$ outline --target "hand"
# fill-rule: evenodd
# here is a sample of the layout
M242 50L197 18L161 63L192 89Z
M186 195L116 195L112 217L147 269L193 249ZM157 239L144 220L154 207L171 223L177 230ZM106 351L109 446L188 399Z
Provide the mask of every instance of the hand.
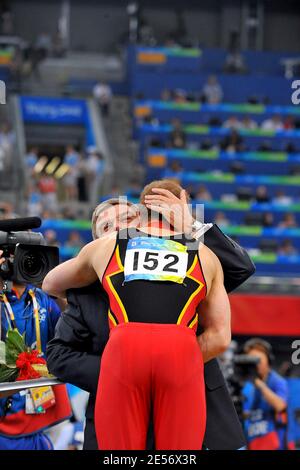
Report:
M191 234L194 220L190 211L188 204L186 190L181 190L180 199L168 190L160 188L153 188L152 191L154 194L145 195L145 204L148 209L153 210L163 215L166 220L173 226L176 231Z
M265 385L265 382L259 378L257 376L254 380L254 384L256 387L257 388L261 390Z

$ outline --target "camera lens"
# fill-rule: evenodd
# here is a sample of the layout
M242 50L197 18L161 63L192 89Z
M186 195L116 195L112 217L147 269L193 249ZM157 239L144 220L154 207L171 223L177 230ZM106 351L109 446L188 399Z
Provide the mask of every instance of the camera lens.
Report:
M20 266L23 273L26 277L33 279L42 275L47 271L48 263L47 259L44 254L40 251L32 251L25 253Z
M15 252L13 280L23 283L27 283L39 285L43 280L47 273L57 265L59 261L59 255L58 248L39 245L18 244Z

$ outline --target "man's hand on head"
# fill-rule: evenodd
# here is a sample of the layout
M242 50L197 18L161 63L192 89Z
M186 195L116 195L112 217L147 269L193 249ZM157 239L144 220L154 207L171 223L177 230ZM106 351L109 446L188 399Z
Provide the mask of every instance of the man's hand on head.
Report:
M194 220L189 208L187 194L185 190L182 190L179 198L170 191L162 188L152 188L152 194L145 195L145 204L147 208L161 214L174 228L177 232L183 232L188 235L192 233Z

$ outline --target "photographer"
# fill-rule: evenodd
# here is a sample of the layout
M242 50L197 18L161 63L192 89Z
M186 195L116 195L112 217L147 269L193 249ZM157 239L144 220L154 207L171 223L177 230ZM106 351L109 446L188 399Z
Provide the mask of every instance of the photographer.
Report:
M69 417L71 413L66 389L64 385L31 389L26 389L8 396L7 392L0 396L0 450L52 450L52 444L43 431L49 427ZM46 351L46 346L48 342L54 335L55 326L60 316L60 310L56 302L40 289L32 285L14 281L3 280L1 275L6 278L4 274L7 266L7 258L3 256L3 250L0 250L0 334L1 340L5 341L8 329L17 329L19 333L23 335L27 346L38 351L43 357ZM13 264L14 257L12 254L9 258L9 263ZM37 391L39 395L38 399L42 407L37 407ZM49 407L49 398L51 398L51 404ZM48 399L48 406L44 405Z
M270 367L273 359L271 344L259 338L253 338L245 343L244 352L249 355L259 359L257 366L257 376L253 382L247 382L243 390L244 400L243 406L245 421L245 428L248 445L248 450L278 450L287 448L287 413L288 389L286 380L283 378Z

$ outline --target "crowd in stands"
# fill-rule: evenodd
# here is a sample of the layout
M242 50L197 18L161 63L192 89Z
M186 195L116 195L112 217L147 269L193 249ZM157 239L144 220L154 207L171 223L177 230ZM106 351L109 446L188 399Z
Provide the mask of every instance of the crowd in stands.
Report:
M102 154L95 148L91 148L84 154L77 151L72 145L66 146L64 157L58 161L54 169L48 170L48 163L51 167L51 160L44 156L40 157L38 147L31 147L25 157L25 161L28 179L28 215L42 215L46 213L55 214L58 209L60 201L69 202L72 209L72 203L80 201L87 202L93 207L97 205L101 192L101 183L103 179L104 171L104 159ZM63 173L56 171L63 166Z
M200 91L199 92L191 91L181 88L174 89L164 88L160 95L160 99L165 102L188 103L198 102L207 104L216 105L226 101L226 96L221 84L216 75L210 75ZM246 97L245 102L249 104L262 104L269 105L269 100L268 96L256 96L254 92L251 96ZM136 98L141 99L146 97L142 94L138 94Z
M218 142L214 142L208 137L204 138L200 143L194 141L188 140L186 131L180 119L175 118L171 121L172 129L167 143L157 137L151 138L149 142L151 146L160 147L166 147L177 149L193 148L192 149L198 148L202 150L221 150L231 152L241 152L249 150L244 138L240 131L247 130L256 130L260 125L248 116L239 119L235 116L230 116L227 120L221 123L220 119L215 117L210 120L207 124L213 126L221 126L229 131L224 137L219 139ZM261 125L261 129L266 130L284 130L299 129L300 123L289 116L284 119L277 115L275 115L263 121ZM269 152L273 150L271 139L266 138L257 146L256 150L262 152ZM293 154L299 151L298 145L293 142L287 141L284 145L283 151ZM145 120L154 124L158 124L157 118L147 117Z
M199 144L196 142L188 141L184 123L179 118L175 118L170 121L172 128L167 145L168 147L182 149L190 147L194 148L199 145L201 149L206 150L218 148L222 150L239 152L248 150L247 146L243 137L243 131L251 131L260 130L268 132L300 130L300 120L297 116L274 114L266 118L259 122L248 114L239 116L232 114L222 120L216 111L215 115L211 116L207 119L203 118L198 124L219 128L228 129L228 134L218 140L218 144L211 142L210 138L206 138ZM172 91L164 89L161 94L161 100L166 101L173 101L177 103L185 103L195 101L199 101L214 105L221 102L224 94L221 86L215 76L211 76L198 96L195 94L190 94L183 90L179 89ZM138 118L136 122L138 126L144 123L151 124L156 127L161 123L158 117L152 114L147 114L146 116ZM269 140L263 140L257 148L258 151L272 151L272 142ZM284 144L284 151L291 153L295 153L299 150L294 142L288 141ZM155 136L150 143L154 146L159 146L164 147L165 143ZM247 99L248 103L255 104L259 101L254 96Z
M270 211L254 212L250 212L246 211L242 221L240 225L247 226L259 226L265 228L291 229L296 228L300 228L294 213L290 212L285 212L282 216L280 222L275 222L274 213ZM266 186L259 186L252 195L248 194L247 201L255 203L272 203L287 208L291 204L295 201L282 190L278 190L273 198L270 197ZM192 203L205 203L213 201L213 195L205 185L200 185L195 192L192 188L188 188ZM285 239L280 243L274 243L271 247L273 252L288 256L298 254L298 250L290 239ZM206 222L213 222L223 229L235 225L239 225L223 211L217 211L214 216L213 220L206 220ZM221 201L226 202L235 202L241 200L245 200L245 195L244 191L238 192L237 190L237 194L225 194L221 197ZM270 245L261 245L261 251L270 251ZM180 166L177 162L173 162L173 169L179 170ZM176 178L176 175L168 173L167 176ZM300 200L300 192L298 201Z
M48 165L52 160L40 155L40 150L36 147L29 148L25 158L27 174L27 216L39 216L44 220L77 220L82 217L77 203L82 202L92 209L97 205L102 192L102 184L104 172L104 162L103 155L97 149L91 148L85 153L80 152L70 145L66 149L63 158L58 160L57 164L52 168L52 172L47 171ZM58 238L55 230L47 229L44 234L47 244L53 246L58 246L62 248L71 248L78 251L84 244L79 231L71 231L67 240L63 244ZM7 208L4 217L8 219ZM63 167L62 173L58 170Z

